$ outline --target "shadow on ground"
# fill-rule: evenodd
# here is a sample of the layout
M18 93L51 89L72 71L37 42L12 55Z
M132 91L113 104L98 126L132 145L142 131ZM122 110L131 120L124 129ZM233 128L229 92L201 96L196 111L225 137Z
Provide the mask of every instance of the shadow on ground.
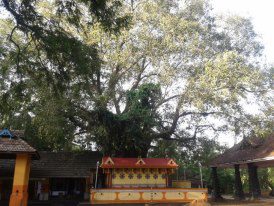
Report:
M80 201L69 201L65 200L67 201L57 200L59 201L29 201L28 206L78 206L79 202ZM2 202L4 201L0 201L0 206L9 206L8 201Z

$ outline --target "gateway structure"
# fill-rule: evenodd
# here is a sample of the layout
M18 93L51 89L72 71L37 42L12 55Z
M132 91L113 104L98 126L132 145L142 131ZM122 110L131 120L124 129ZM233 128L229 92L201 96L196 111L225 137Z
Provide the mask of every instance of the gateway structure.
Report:
M7 129L3 129L0 133L0 160L7 159L12 159L15 161L14 165L13 180L11 193L10 197L9 206L27 206L28 198L28 188L30 168L31 160L34 159L40 159L39 155L36 150L19 137L18 136L17 131L12 132Z
M173 188L169 187L169 175L175 172L178 166L174 160L170 158L121 158L105 157L102 159L101 168L105 176L105 182L106 188L95 189L91 189L91 204L116 203L148 203L152 202L167 203L178 202L176 203L185 202L191 202L197 200L207 200L207 189L199 188L194 189L192 188Z
M221 194L220 186L217 172L217 168L234 168L235 172L235 179L234 186L235 190L234 197L237 199L245 199L241 177L240 169L247 169L248 175L249 191L249 195L253 198L258 198L262 195L258 175L258 169L263 168L274 167L274 132L268 136L264 137L259 137L255 136L247 138L245 138L239 143L235 145L211 161L210 166L212 170L212 182L213 190L212 199L219 200L217 199L222 199Z
M96 163L101 160L102 156L99 152L88 151L74 152L50 152L38 151L27 143L24 139L24 131L16 130L11 131L7 129L0 130L0 206L4 205L15 206L28 206L28 200L42 201L53 200L55 201L59 199L62 201L68 199L78 201L88 200L90 196L90 188L94 187L94 176L96 169ZM102 174L98 178L98 185L102 185L103 181Z

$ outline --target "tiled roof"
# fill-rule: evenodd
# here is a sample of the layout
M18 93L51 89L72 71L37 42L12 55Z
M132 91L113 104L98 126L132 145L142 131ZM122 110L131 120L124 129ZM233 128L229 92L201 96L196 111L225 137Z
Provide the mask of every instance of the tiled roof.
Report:
M31 171L31 176L36 177L86 177L90 176L91 170L96 168L96 163L101 160L102 156L99 152L86 151L84 152L39 152L40 156L41 157L39 161L33 161Z
M245 164L250 162L254 162L273 161L274 159L274 136L273 134L268 137L264 138L255 137L247 139L242 140L242 141L231 148L227 150L222 154L213 159L210 164L211 167L217 166L230 166L236 164Z
M107 157L103 157L101 167L104 168L176 168L179 166L170 158L123 158Z
M12 138L6 137L0 137L0 154L5 154L5 155L21 153L28 153L33 154L33 157L38 158L39 156L36 150L27 143L22 139L20 139L24 136L24 132L20 130L15 130L10 132L14 135L13 136Z
M77 152L39 152L40 156L40 160L33 160L31 163L31 167L30 178L39 178L60 177L64 178L67 177L76 178L80 178L89 177L91 173L91 170L95 170L97 161L101 161L102 155L98 152L89 151ZM0 167L1 175L7 176L11 176L14 169L14 160L4 160L0 162Z

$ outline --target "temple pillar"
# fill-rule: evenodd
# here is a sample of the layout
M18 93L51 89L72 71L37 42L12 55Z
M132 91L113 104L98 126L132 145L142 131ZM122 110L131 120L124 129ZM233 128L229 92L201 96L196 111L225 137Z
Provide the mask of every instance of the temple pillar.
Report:
M234 165L235 171L235 185L234 183L235 189L235 194L234 192L235 199L240 200L245 199L244 193L243 190L242 182L241 180L240 169L239 165Z
M272 196L274 196L274 187L272 185L271 187L271 191L269 195Z
M28 184L29 180L30 164L30 156L27 154L17 154L16 157L15 167L14 174L13 185L12 194L11 194L9 206L27 206L28 196Z
M3 189L2 180L0 180L0 200L2 200L2 195Z
M257 170L257 166L252 163L247 164L248 166L249 182L249 191L251 198L257 199L258 198L261 196L261 192L260 187L258 176Z
M212 188L213 186L212 193L212 200L215 201L222 199L223 199L221 195L219 181L217 171L217 167L213 167L211 168L212 170L211 174L212 180Z
M85 180L85 187L84 200L89 200L90 196L91 182L91 178L89 177L88 176Z
M49 189L50 185L49 182L49 178L44 179L41 183L42 184L41 189L41 193L39 197L39 200L42 200L47 201L49 198Z

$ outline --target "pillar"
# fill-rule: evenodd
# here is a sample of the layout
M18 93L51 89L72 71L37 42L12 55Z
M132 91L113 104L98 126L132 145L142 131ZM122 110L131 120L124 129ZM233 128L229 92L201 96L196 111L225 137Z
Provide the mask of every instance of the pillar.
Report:
M27 206L28 196L28 184L29 180L30 164L30 156L27 154L17 154L16 159L14 175L13 181L13 185L12 194L11 194L9 206Z
M39 200L43 200L45 201L49 199L49 189L50 185L49 182L49 178L47 178L42 181L41 193L39 199Z
M84 200L89 200L90 196L91 182L91 178L89 177L88 176L85 180L85 187Z
M0 180L0 200L2 200L2 195L3 189L2 180Z
M214 201L218 200L223 199L221 195L219 181L217 171L217 167L213 167L211 168L212 170L212 174L211 172L212 180L212 200Z
M244 193L243 190L242 182L241 180L240 169L239 165L234 165L235 173L235 182L234 187L235 185L235 191L234 196L235 194L235 199L240 200L245 199Z
M271 187L271 191L269 195L272 196L274 196L274 187L272 185Z
M249 191L251 198L257 199L258 198L261 196L260 184L259 183L257 170L257 166L252 163L247 164L248 166L249 182Z

